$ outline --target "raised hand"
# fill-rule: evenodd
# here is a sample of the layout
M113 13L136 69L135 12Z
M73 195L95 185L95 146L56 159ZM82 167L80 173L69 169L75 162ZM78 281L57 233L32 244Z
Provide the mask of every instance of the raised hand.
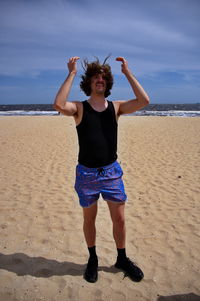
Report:
M77 57L72 57L69 59L68 66L69 73L73 73L76 74L77 70L77 65L76 63L78 59L79 61L80 57L75 56Z
M126 61L124 57L118 57L117 56L116 61L121 61L122 62L121 67L121 69L122 73L126 74L129 70L127 61Z

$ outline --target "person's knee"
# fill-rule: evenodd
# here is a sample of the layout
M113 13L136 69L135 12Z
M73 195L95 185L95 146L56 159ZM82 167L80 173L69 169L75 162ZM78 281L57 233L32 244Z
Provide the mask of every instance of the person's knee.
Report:
M95 224L96 216L97 214L94 212L90 214L85 214L84 217L84 224L87 225L91 225Z
M117 215L119 216L115 216L113 219L113 225L118 227L119 228L124 228L125 226L125 219L123 215Z

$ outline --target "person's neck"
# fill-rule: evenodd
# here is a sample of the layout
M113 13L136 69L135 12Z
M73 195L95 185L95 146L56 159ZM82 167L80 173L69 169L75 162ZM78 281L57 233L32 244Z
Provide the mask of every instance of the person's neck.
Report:
M90 104L99 105L104 105L106 102L106 100L103 94L101 95L95 94L91 94L90 99L89 97L88 101Z
M105 99L104 95L100 95L94 94L96 95L92 94L94 95L91 94L90 98L88 100L89 104L96 110L100 112L105 110L106 109L108 104L107 103L106 99Z

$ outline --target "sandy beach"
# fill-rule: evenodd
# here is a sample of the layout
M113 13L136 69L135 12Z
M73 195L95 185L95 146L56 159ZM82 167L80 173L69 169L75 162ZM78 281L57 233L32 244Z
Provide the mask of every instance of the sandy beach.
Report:
M97 250L99 258L99 278L96 284L87 283L82 277L88 257L88 253L82 230L82 212L74 187L75 167L77 163L78 145L75 127L73 118L62 116L34 116L18 117L0 117L0 141L1 145L0 162L1 173L0 186L1 195L0 204L0 301L72 301L78 300L85 301L121 301L125 300L144 301L200 301L200 257L199 253L200 239L200 118L164 117L143 117L123 116L119 121L118 159L124 171L124 180L128 201L126 206L127 254L144 270L145 278L139 283L133 282L113 266L116 259L116 249L112 234L112 226L106 202L100 198L97 222Z

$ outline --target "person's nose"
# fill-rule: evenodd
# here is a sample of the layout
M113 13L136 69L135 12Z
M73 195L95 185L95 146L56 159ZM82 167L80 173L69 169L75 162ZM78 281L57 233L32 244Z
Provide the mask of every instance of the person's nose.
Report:
M98 80L101 81L103 81L103 77L100 73L98 76Z

